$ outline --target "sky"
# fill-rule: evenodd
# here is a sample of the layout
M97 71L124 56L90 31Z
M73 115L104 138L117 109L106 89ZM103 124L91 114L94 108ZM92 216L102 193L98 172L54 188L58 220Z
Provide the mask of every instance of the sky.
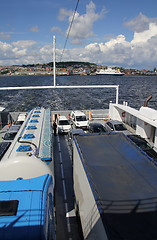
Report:
M115 66L127 68L146 69L153 70L157 65L157 0L133 0L129 1L123 0L79 0L79 2L75 16L67 42L66 38L76 6L78 0L11 0L1 1L0 22L0 66L4 66L28 64L48 63L53 61L53 36L56 36L56 61L85 61L108 66ZM66 49L63 51L64 45Z

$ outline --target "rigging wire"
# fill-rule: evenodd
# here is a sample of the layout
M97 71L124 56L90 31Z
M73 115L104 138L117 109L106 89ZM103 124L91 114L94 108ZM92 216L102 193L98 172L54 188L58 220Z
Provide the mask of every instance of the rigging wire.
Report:
M79 2L79 0L78 0L73 14L72 20L70 24L70 25L66 38L62 53L61 56L60 61L61 63L62 59L65 49L69 35L71 30L74 19L77 9Z

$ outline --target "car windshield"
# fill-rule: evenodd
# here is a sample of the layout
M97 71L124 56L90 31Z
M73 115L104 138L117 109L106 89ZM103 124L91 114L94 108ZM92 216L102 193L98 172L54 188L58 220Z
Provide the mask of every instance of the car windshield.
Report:
M105 128L102 126L93 126L93 132L97 133L96 132L98 133L105 132L106 132Z
M16 125L22 125L24 121L18 121L17 120Z
M15 138L16 134L16 132L12 133L6 133L4 137L4 140L13 140Z
M115 130L118 131L124 131L128 129L122 124L115 124Z
M59 125L69 125L69 122L66 120L60 120L59 123Z
M144 142L140 143L136 143L143 151L147 151L151 149L151 147L148 143Z
M76 120L79 121L86 121L86 116L76 116Z

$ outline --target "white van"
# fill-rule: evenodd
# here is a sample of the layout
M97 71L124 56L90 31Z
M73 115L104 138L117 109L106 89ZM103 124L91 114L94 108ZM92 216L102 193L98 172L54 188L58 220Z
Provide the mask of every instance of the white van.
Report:
M20 113L18 116L16 124L18 125L22 125L26 118L28 114L29 113Z
M89 122L86 117L85 113L84 113L81 111L72 111L71 114L71 118L72 124L73 124L75 128L81 128L85 130L86 128L87 130L89 126Z
M67 118L64 116L59 116L57 119L57 132L61 134L62 133L68 133L71 129L71 125Z

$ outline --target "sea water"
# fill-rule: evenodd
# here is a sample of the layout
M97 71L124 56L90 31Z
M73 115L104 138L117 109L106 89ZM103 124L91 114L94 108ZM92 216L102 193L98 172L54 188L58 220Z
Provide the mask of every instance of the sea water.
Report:
M116 90L109 88L105 89L57 89L23 90L10 90L0 91L0 106L5 108L8 111L27 111L35 107L40 107L51 108L51 110L63 110L67 109L71 110L82 109L104 109L108 108L110 101L115 102L116 96ZM83 76L79 75L73 75L69 76L56 76L56 84L59 85L105 85L119 85L119 103L128 102L128 106L138 109L144 104L144 102L149 95L152 94L152 98L148 104L148 106L157 109L157 76L93 76L87 75ZM53 76L0 76L0 87L13 86L42 86L53 85Z

